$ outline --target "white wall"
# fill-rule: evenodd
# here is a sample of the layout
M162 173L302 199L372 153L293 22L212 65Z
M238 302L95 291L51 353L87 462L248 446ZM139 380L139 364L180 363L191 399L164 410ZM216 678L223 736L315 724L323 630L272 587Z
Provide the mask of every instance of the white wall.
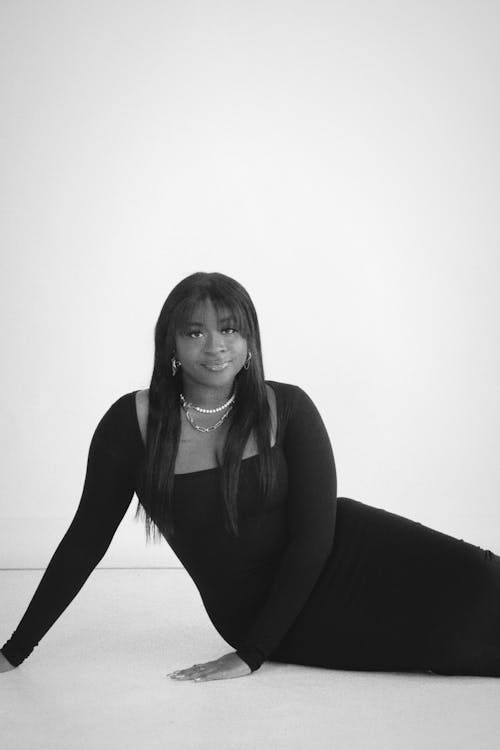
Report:
M1 102L1 330L2 338L0 567L45 567L79 503L90 436L106 408L123 393L148 386L153 364L153 327L166 296L177 282L195 270L220 271L238 279L251 294L260 318L267 378L299 384L312 396L328 426L337 463L339 494L399 513L500 553L499 383L499 87L498 4L480 0L445 2L226 1L217 2L17 0L0 4ZM166 544L146 547L143 526L133 520L135 498L101 566L179 565Z

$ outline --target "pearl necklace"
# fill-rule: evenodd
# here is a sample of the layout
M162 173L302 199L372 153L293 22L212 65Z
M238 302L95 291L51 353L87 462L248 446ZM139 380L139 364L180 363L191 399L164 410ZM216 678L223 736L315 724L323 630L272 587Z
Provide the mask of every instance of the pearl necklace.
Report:
M235 392L226 403L221 406L214 409L207 409L197 406L186 400L182 393L180 393L180 400L185 411L187 419L194 428L202 432L209 432L214 430L221 426L222 424L228 416L234 405L235 399ZM192 408L201 413L217 413L226 408L227 406L228 408L227 412L213 425L208 427L204 427L196 424L189 412L189 409Z

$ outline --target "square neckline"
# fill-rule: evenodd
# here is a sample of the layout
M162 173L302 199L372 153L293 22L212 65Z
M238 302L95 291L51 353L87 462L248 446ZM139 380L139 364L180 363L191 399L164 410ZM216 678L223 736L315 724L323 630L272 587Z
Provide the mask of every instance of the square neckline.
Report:
M269 385L275 394L276 408L276 431L274 444L270 448L272 452L278 446L278 438L280 434L280 427L281 429L279 410L279 401L278 390L270 384L276 381L263 381ZM145 452L145 447L141 431L137 412L136 399L136 394L143 389L138 389L132 392L132 404L134 415L134 419L136 435L142 447L143 453ZM174 473L174 479L181 477L188 477L214 471L221 470L222 466L216 466L198 470L190 472ZM241 463L257 458L261 453L256 453L241 459Z

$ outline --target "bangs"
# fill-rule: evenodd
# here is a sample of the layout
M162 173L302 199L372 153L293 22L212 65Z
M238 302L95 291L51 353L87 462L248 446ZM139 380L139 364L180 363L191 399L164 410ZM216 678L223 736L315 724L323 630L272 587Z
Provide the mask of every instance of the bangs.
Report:
M249 338L250 332L245 312L236 299L229 299L218 295L215 297L205 294L203 296L199 295L186 300L177 308L175 316L174 326L177 333L185 331L195 316L195 310L206 301L210 300L215 308L218 319L222 319L229 318L226 324L237 329L240 334L245 338ZM200 311L196 315L196 321L204 323L204 314Z

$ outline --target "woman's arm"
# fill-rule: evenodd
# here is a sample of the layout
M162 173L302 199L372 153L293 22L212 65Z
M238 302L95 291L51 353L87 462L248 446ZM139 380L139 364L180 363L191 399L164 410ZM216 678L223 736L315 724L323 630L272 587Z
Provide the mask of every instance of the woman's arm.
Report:
M92 571L104 556L134 494L134 482L132 476L130 462L120 446L120 430L123 431L124 407L122 397L110 407L97 426L89 447L86 473L82 495L73 520L55 551L23 617L11 637L2 647L1 652L11 665L18 666L26 659L80 590Z
M242 658L254 672L276 647L290 628L309 597L333 547L337 502L337 479L333 452L327 430L315 405L305 391L295 385L296 393L284 434L284 449L288 470L287 516L288 520L288 542L264 606L235 654Z

